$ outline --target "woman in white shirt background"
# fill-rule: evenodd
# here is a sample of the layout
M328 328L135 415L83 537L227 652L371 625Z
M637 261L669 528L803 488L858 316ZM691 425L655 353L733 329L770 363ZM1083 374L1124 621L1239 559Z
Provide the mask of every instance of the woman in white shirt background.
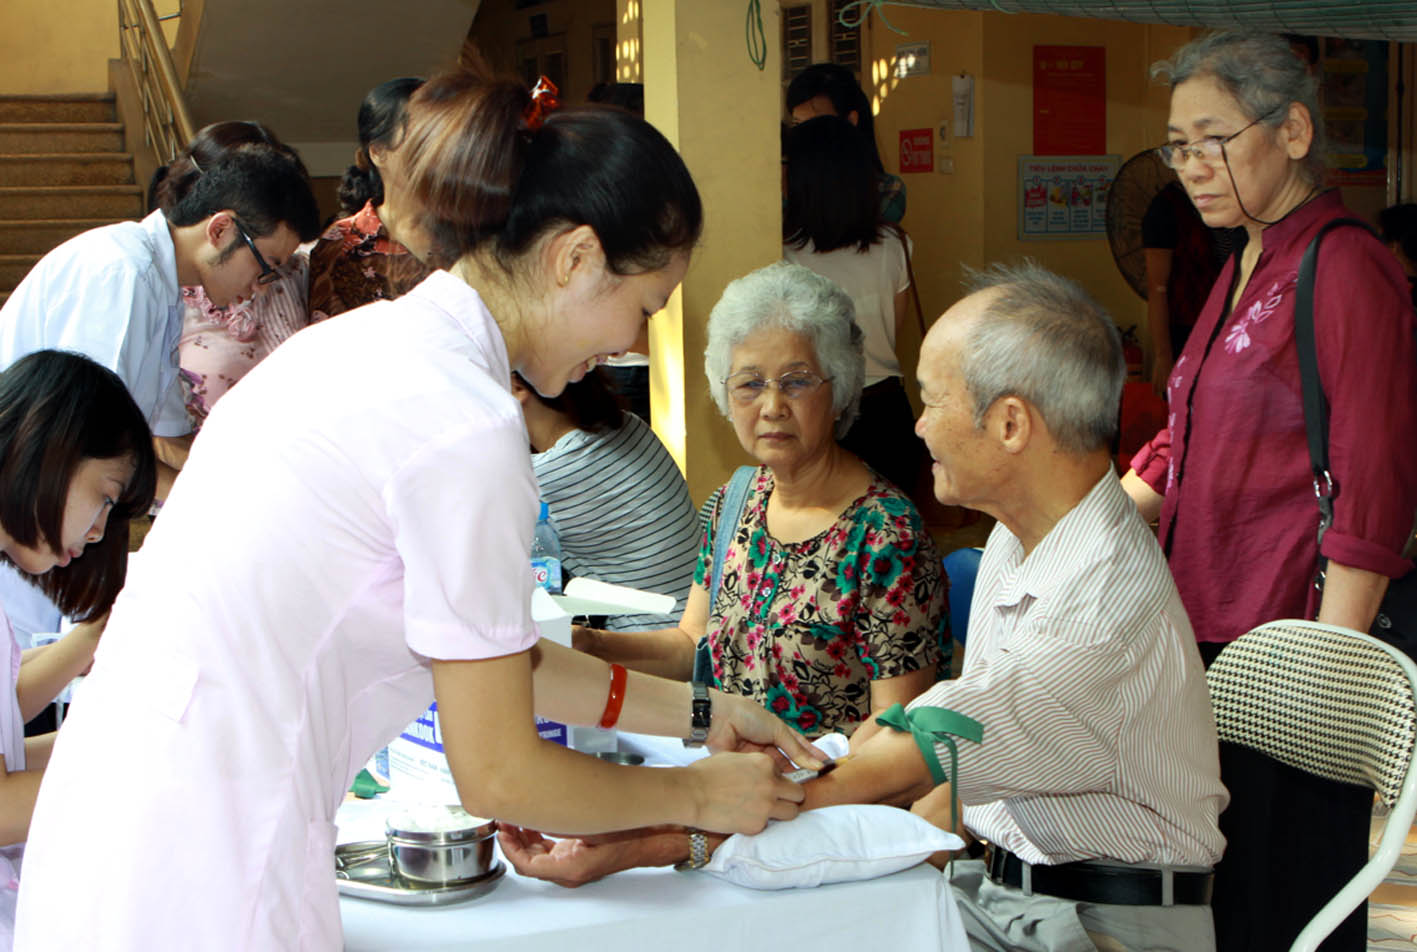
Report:
M855 318L864 335L866 374L857 420L839 442L907 494L913 490L921 457L921 444L914 434L914 416L904 388L896 341L907 310L910 283L907 259L907 237L881 219L879 191L866 141L846 120L825 114L787 129L784 141L786 192L783 225L785 258L827 277L848 293L855 308Z

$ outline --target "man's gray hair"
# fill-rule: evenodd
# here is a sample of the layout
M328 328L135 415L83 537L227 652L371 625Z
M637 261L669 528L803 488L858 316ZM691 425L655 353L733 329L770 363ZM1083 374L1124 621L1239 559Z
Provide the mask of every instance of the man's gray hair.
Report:
M1304 162L1313 183L1322 183L1325 173L1325 140L1324 117L1318 101L1318 85L1314 76L1286 38L1275 34L1241 31L1224 31L1205 34L1182 47L1169 59L1156 62L1151 66L1151 75L1168 83L1171 90L1190 79L1200 76L1211 77L1236 100L1247 117L1252 120L1264 119L1263 125L1276 128L1287 119L1289 103L1299 103L1307 108L1313 128L1313 139Z
M967 270L966 290L971 293L993 290L997 293L969 329L960 357L962 375L973 402L975 426L982 426L988 409L1001 397L1012 395L1024 399L1037 410L1062 450L1085 454L1108 446L1117 432L1119 407L1126 369L1120 334L1105 309L1075 281L1059 276L1029 260L1017 265L994 265L981 271Z
M704 364L712 395L723 415L729 416L729 398L724 381L732 372L732 352L756 331L776 327L796 333L810 341L822 375L831 379L836 437L844 436L857 416L865 370L862 330L856 325L852 298L831 280L801 265L780 260L730 282L709 316Z

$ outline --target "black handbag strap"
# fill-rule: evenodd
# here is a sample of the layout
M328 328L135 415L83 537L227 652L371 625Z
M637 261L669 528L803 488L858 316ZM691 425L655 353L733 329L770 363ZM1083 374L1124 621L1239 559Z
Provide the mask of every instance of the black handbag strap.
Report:
M1307 442L1320 514L1319 543L1332 521L1332 501L1339 488L1330 473L1328 449L1329 405L1322 388L1317 359L1313 300L1318 252L1321 241L1328 232L1336 228L1349 226L1360 227L1372 234L1372 229L1366 222L1355 218L1340 218L1323 225L1307 247L1300 264L1295 293L1294 323Z

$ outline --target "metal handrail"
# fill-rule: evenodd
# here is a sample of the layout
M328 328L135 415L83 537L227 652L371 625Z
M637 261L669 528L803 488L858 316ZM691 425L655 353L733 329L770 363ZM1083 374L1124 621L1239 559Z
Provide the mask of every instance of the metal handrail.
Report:
M166 44L152 0L118 0L119 38L124 60L128 65L142 102L145 142L152 147L160 163L172 162L192 139L195 129L188 111L171 54Z

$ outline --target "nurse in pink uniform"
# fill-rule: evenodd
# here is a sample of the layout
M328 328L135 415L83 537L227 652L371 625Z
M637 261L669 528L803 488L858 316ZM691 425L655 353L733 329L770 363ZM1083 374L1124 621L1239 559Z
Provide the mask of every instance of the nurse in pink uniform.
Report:
M335 808L362 763L437 697L449 763L468 811L531 827L589 833L671 822L720 831L751 831L796 813L803 790L779 776L777 761L759 752L725 753L678 770L618 767L539 740L532 711L573 723L595 723L606 709L612 670L605 662L538 639L530 614L529 552L538 499L520 407L509 391L512 370L550 396L606 355L625 350L682 279L703 221L698 194L679 156L653 127L619 110L561 110L544 119L524 88L458 71L430 80L413 99L403 146L410 182L453 264L396 301L375 303L298 333L261 363L213 409L116 605L89 680L55 750L36 808L17 916L17 949L337 949L342 941L332 860ZM776 746L800 762L818 762L802 740L752 702L711 692L710 747ZM690 685L630 673L620 727L688 737L695 697ZM75 863L99 842L104 861Z
M122 584L127 555L128 519L147 510L154 496L156 467L150 431L143 415L118 376L85 356L42 349L18 361L0 375L0 549L6 561L34 580L69 617L87 618L56 643L22 652L1 611L0 655L8 670L10 691L0 702L0 918L0 949L9 949L23 845L55 734L24 738L24 726L91 662L106 612Z

